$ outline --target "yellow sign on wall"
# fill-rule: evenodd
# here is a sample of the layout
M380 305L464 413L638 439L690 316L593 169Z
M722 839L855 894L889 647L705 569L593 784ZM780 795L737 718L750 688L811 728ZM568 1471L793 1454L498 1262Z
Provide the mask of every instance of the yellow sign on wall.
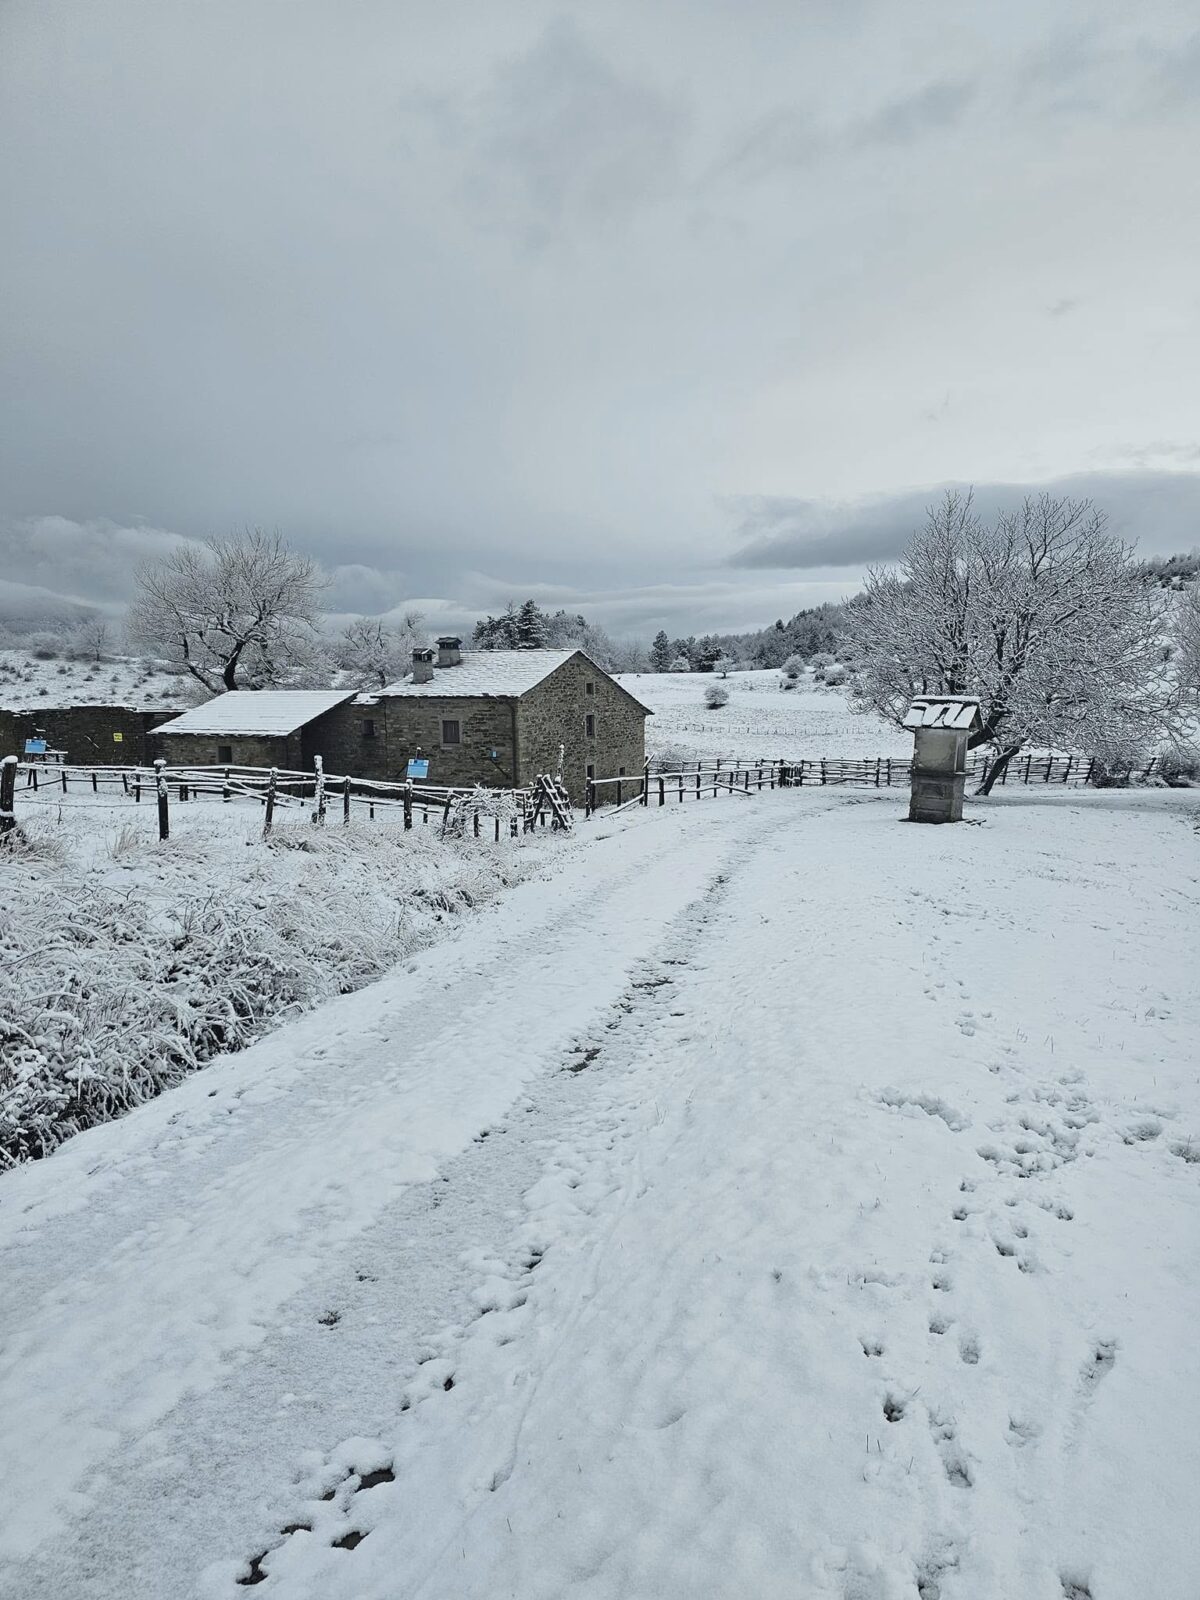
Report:
M120 730L113 733L113 743L123 743L123 734Z

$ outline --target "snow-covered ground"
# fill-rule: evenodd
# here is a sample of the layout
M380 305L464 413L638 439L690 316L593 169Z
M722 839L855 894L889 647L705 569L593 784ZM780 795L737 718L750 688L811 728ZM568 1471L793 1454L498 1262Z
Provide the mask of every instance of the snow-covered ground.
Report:
M844 688L818 689L807 675L801 688L784 691L779 671L754 670L719 679L703 673L623 674L618 680L655 713L646 723L647 750L652 754L673 753L690 759L716 757L745 760L810 757L911 756L912 738L876 716L852 712ZM705 693L716 681L729 692L729 703L716 711L705 707Z
M149 710L190 705L202 694L198 685L185 675L166 673L159 664L130 657L107 657L100 662L68 660L61 656L48 660L38 659L31 648L0 649L0 707L16 710L32 710L47 706L106 704L128 705Z
M970 807L971 826L907 827L897 794L790 791L597 821L562 847L559 871L512 889L451 936L360 993L336 1000L39 1163L0 1177L3 1363L0 1373L0 1593L65 1600L233 1600L242 1579L289 1600L834 1597L838 1600L1188 1600L1195 1594L1200 1233L1196 844L1200 799L1194 792L1014 794Z

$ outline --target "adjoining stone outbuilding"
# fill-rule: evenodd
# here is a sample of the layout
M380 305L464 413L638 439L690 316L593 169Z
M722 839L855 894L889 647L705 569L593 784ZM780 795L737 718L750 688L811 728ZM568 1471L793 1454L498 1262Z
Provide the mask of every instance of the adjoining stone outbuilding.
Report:
M170 763L179 765L269 767L298 771L311 769L316 755L327 759L342 737L336 721L355 697L354 690L263 690L227 692L162 724L157 730L160 751ZM370 775L350 767L354 776Z
M11 754L23 755L28 741L44 741L46 749L60 755L67 764L91 766L147 766L155 754L155 734L157 727L178 714L173 710L149 710L118 704L41 705L18 709L0 708L0 756Z

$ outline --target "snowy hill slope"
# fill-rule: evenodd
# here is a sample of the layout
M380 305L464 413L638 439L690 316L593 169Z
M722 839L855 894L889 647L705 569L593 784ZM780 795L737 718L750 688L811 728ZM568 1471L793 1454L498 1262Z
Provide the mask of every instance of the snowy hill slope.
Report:
M619 679L655 713L646 723L647 752L671 751L689 758L708 757L749 760L779 758L911 755L912 738L874 716L856 714L850 709L845 689L819 689L808 677L800 688L784 691L778 671L733 672L724 680L696 673L626 674ZM729 693L729 704L716 710L705 708L705 693L716 681Z
M80 1599L238 1596L247 1582L289 1600L820 1597L836 1600L1185 1599L1195 1590L1193 1334L1200 1312L1196 795L1020 795L971 808L976 827L904 828L896 796L785 792L597 824L566 847L557 876L515 888L459 934L363 992L334 1002L135 1112L0 1180L3 1340L0 1590Z

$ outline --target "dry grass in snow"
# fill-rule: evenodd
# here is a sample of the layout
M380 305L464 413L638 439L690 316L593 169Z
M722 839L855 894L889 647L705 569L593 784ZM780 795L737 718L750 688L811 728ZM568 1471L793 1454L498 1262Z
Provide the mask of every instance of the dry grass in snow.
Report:
M377 822L315 828L299 813L263 844L258 808L174 807L172 840L160 845L154 835L154 805L62 805L35 812L18 802L22 840L0 858L0 895L7 911L0 936L0 1168L47 1153L73 1133L122 1113L173 1085L214 1054L242 1048L272 1023L367 982L432 937L444 920L520 877L532 857L522 841L444 843L432 827L411 832Z

